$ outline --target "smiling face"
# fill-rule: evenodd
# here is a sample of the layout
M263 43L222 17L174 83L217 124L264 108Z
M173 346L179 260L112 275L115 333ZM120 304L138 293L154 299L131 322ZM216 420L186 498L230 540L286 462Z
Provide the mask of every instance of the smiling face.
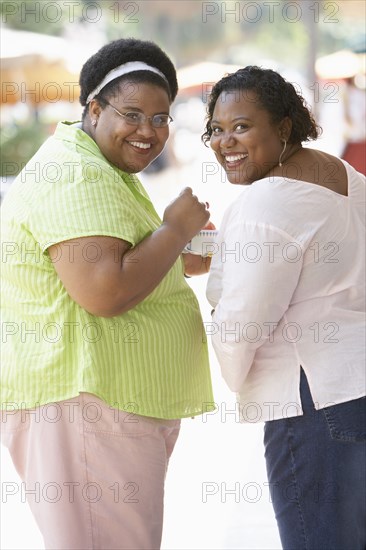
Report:
M91 101L89 111L91 122L95 121L95 125L89 124L85 131L94 139L103 154L109 162L128 173L136 173L142 171L162 152L169 135L169 127L155 128L151 125L151 119L137 126L131 125L111 107L112 106L123 114L130 112L138 112L150 117L157 114L169 114L170 102L167 92L161 87L150 83L137 83L124 81L120 88L119 92L109 99L110 104L102 108L96 99Z
M288 128L289 121L285 118L280 124L275 124L271 121L270 114L262 108L254 92L246 90L244 91L222 92L218 98L213 113L211 123L212 133L210 143L218 161L224 168L229 181L235 184L249 184L256 180L263 178L272 169L277 166L283 146L281 138Z

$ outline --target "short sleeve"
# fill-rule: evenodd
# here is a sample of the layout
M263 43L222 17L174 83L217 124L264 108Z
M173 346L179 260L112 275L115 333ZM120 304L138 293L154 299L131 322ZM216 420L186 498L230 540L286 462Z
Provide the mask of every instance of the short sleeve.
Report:
M134 196L128 184L132 185L130 176L126 174L126 182L121 174L99 159L82 163L76 167L70 163L62 165L62 173L55 182L45 181L45 188L41 190L39 198L30 211L28 222L28 228L40 246L43 252L53 244L80 237L95 236L108 236L120 238L135 246L145 235L151 229L146 222L146 213Z

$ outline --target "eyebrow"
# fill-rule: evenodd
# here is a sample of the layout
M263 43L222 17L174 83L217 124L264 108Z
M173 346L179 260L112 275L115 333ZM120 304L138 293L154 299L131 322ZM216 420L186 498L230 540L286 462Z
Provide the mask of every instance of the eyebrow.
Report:
M247 117L243 116L240 116L235 118L230 122L235 122L239 120L244 120L251 121L251 119ZM212 118L211 123L219 123L219 121L215 119L213 119Z
M135 107L137 106L123 105L124 106L119 108L123 109L121 108L126 109L127 109L135 111L143 112L142 109Z
M145 112L141 109L135 106L131 106L127 105L127 106L120 107L120 109L131 111L134 111L143 113ZM159 112L155 114L169 114L169 112L164 111L160 112L159 110ZM115 106L113 105L112 105L113 107Z

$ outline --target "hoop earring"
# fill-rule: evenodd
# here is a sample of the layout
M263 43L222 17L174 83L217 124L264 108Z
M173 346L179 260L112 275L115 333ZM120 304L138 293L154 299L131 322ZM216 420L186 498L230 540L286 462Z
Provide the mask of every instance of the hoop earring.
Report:
M282 151L280 155L278 164L281 168L282 166L282 158L286 150L287 145L287 141L285 139L284 141L284 146Z
M97 123L97 120L95 119L93 119L91 123L94 127Z

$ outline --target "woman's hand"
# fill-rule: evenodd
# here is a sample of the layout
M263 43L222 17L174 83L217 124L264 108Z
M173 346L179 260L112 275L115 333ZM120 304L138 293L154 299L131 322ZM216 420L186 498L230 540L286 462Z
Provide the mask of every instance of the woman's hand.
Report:
M207 208L207 203L199 202L198 198L192 193L192 189L187 186L176 199L171 202L165 210L163 217L163 224L169 226L171 230L175 232L183 238L185 243L187 243L204 227L208 224L210 214Z
M211 257L207 256L208 257L203 257L200 255L196 255L188 253L182 254L184 263L184 274L189 277L208 273L210 268L211 262Z
M200 255L193 254L187 253L182 254L184 263L184 274L189 277L204 274L209 272L212 258L209 256L204 257ZM209 230L215 230L216 228L212 222L208 222L203 228Z

